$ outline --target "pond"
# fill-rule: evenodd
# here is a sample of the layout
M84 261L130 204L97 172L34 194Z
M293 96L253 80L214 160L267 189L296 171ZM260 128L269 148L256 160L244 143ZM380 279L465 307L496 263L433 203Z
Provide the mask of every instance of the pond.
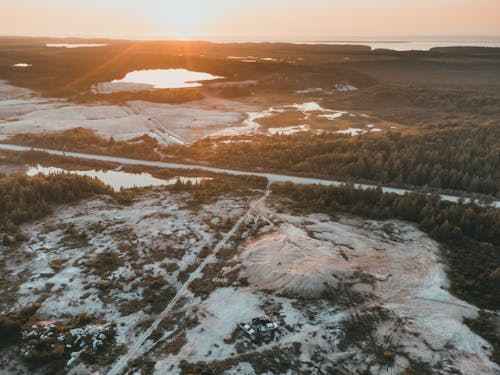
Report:
M54 167L46 167L39 165L35 166L30 166L26 172L27 176L34 176L39 174L48 175L67 173L68 174L74 174L98 179L105 184L110 186L113 190L118 191L122 188L127 189L137 187L162 186L174 185L179 180L183 183L191 182L193 184L198 184L205 180L209 180L212 178L200 177L175 177L167 180L155 178L150 173L130 173L121 171L109 170L88 170L84 171L76 170L66 170L62 168Z
M150 85L157 89L164 89L183 88L198 87L202 86L201 81L205 81L225 78L220 76L216 76L209 73L197 72L184 69L152 69L148 70L138 70L127 73L125 77L119 80L115 80L110 83L129 83Z

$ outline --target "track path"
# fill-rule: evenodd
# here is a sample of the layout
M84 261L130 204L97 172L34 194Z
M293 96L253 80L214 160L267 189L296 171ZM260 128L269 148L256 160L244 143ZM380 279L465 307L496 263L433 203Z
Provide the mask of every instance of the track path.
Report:
M270 183L268 183L265 194L259 199L253 202L250 207L246 212L224 236L217 244L213 250L190 276L167 306L157 317L147 330L143 332L140 336L136 338L126 354L121 357L113 364L108 372L108 375L120 375L130 360L132 360L143 354L143 345L157 328L161 324L162 320L168 316L180 298L189 294L189 286L194 280L202 276L202 273L206 265L215 261L217 253L225 246L229 239L235 235L241 226L253 213L256 207L260 206L270 194Z

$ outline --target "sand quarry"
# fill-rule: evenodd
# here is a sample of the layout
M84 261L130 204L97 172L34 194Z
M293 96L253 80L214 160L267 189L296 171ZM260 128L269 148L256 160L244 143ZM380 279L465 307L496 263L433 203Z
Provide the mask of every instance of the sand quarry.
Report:
M102 136L108 138L112 136L117 139L127 140L145 134L155 138L162 144L184 144L209 135L227 127L240 125L245 117L245 113L255 108L242 103L233 101L211 98L187 104L175 105L135 101L130 102L125 105L76 105L63 100L37 97L34 93L29 90L9 85L4 80L0 84L0 137L4 138L19 133L43 133L63 131L77 127L82 127L92 129Z
M393 125L362 114L326 109L316 102L301 102L307 98L291 93L290 101L297 100L302 104L289 104L267 107L252 100L240 101L211 97L183 104L167 104L142 101L130 101L124 105L104 104L80 105L61 99L39 97L30 90L13 86L4 81L0 81L0 141L18 133L54 133L80 127L91 129L101 136L107 138L112 137L119 140L130 140L145 134L155 138L161 144L187 144L208 136L215 138L249 135L271 135L275 134L288 135L303 132L312 132L319 133L328 131L355 136L360 134L385 130ZM222 83L214 83L210 85L219 85Z
M181 297L154 332L134 354L154 360L154 374L180 374L189 370L184 367L202 361L216 366L220 373L231 374L285 373L348 374L368 372L374 374L401 374L407 369L432 369L432 373L497 374L500 370L490 359L491 346L462 323L463 317L475 317L479 309L450 295L447 290L448 283L437 244L413 226L399 221L374 221L342 216L335 218L322 214L301 215L288 212L277 198L264 200L262 191L247 197L221 196L210 204L192 205L191 193L174 193L158 187L143 191L130 206L120 206L104 197L61 208L50 217L24 227L31 239L14 253L2 252L3 274L8 276L1 312L13 311L41 298L43 302L39 311L41 321L28 335L36 335L36 327L43 326L46 331L48 322L71 320L78 313L92 313L100 318L99 332L116 322L112 346L131 347L176 293ZM238 322L247 322L262 315L268 315L280 327L270 336L254 341L237 328ZM20 348L0 352L0 373L28 373L18 356ZM80 360L77 349L65 366L70 374L106 373L109 368ZM245 213L244 220L215 257L206 256ZM98 261L103 254L115 261L102 270ZM197 278L186 288L187 277L194 272ZM384 360L383 352L391 352L391 360Z

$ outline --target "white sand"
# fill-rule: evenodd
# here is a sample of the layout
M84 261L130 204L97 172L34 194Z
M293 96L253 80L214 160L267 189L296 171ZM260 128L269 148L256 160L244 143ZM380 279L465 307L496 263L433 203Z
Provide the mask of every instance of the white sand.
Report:
M289 135L301 132L306 132L310 130L310 126L308 125L299 125L295 126L286 127L278 128L270 128L266 131L270 134L276 135L274 134L283 135Z
M6 81L2 80L0 80L0 102L6 100L18 98L29 98L33 93L31 90L10 85Z
M336 131L336 133L345 135L356 136L366 133L367 131L362 129L356 128L348 128L348 129Z
M248 279L253 290L271 290L289 296L317 297L323 291L330 288L342 290L344 282L353 282L352 290L369 296L368 303L384 307L399 318L378 327L378 333L381 344L386 345L388 341L415 359L434 364L444 360L465 373L495 374L499 369L488 358L491 348L490 344L470 331L462 322L463 317L476 317L477 308L451 295L447 290L449 284L439 256L439 245L411 225L396 221L381 222L369 221L363 223L353 219L344 219L339 222L316 216L300 217L274 213L275 220L282 222L274 231L248 243L240 257L243 263L243 268L239 275ZM357 273L373 278L374 283L368 283L359 277ZM391 234L387 234L385 228L390 228Z
M240 102L210 98L186 104L175 105L137 101L132 101L123 106L113 105L75 105L63 100L53 99L45 99L37 97L29 90L11 86L0 80L0 139L19 133L42 133L63 131L78 127L82 127L94 130L100 135L107 138L112 137L119 140L126 140L146 134L156 138L161 144L176 143L189 143L203 137L211 135L223 129L240 125L245 113L253 108Z

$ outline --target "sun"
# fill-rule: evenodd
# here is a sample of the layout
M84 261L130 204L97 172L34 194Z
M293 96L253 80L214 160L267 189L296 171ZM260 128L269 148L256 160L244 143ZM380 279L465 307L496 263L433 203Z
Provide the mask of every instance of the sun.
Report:
M201 26L204 20L204 15L203 8L198 1L188 0L183 0L170 5L165 11L165 23L167 27L173 30L173 32L186 36L195 31Z
M214 6L213 2L206 0L158 0L153 19L155 29L166 37L178 40L188 40L199 39L205 37L219 20L221 12L220 8Z

